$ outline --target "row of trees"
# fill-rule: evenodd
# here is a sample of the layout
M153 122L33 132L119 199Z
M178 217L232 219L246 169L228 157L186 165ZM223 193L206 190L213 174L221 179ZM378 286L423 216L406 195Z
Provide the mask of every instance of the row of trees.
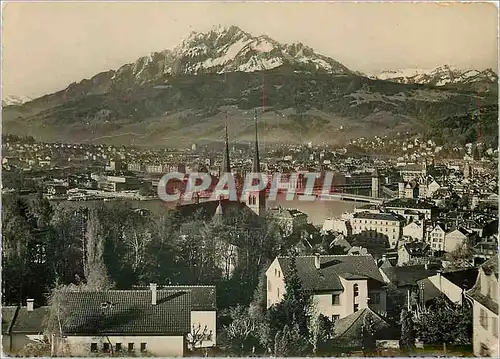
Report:
M286 249L277 224L272 218L255 218L243 212L234 211L221 218L207 218L205 213L198 212L189 218L182 218L177 210L168 210L160 218L136 209L124 202L77 205L65 202L53 207L40 193L31 198L19 196L15 193L3 196L2 222L3 226L3 271L4 304L17 304L33 297L37 303L44 304L48 295L56 282L63 285L84 283L95 288L106 288L129 289L136 285L147 285L151 282L161 284L216 284L219 308L225 308L238 304L248 305L258 281L258 273L277 255ZM234 269L229 275L222 270L220 264L228 261L228 253L224 249L231 245L238 249Z

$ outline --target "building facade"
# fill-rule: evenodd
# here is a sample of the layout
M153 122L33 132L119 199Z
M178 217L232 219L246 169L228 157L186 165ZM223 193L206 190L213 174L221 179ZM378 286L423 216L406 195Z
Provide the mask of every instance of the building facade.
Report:
M486 262L480 267L478 277L474 286L467 294L473 301L473 347L475 356L484 357L499 357L498 338L498 307L499 303L498 298L498 257L494 257Z
M368 307L379 313L386 313L386 291L383 279L372 256L368 255L360 256L343 255L339 256L317 256L300 256L296 258L296 267L304 289L310 293L319 313L335 320L345 317L361 309ZM267 308L283 300L285 292L285 278L290 272L291 257L277 257L271 264L266 272L267 286Z
M355 213L352 220L352 234L361 234L365 232L372 234L372 232L375 236L387 239L390 247L395 248L399 239L401 239L403 232L404 219L402 217L392 213L378 213L363 212L359 213Z

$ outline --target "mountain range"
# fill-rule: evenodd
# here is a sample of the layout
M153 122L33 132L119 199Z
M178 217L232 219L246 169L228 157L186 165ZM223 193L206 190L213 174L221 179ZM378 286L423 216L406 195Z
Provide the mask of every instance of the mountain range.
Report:
M483 106L497 103L497 75L492 71L459 71L448 66L425 72L387 72L370 77L350 69L332 58L319 54L302 43L282 44L266 36L253 36L235 26L226 27L218 26L205 33L194 32L174 49L152 53L118 69L104 72L70 85L65 89L24 103L7 106L3 109L3 130L15 134L33 134L35 138L48 141L97 142L159 146L166 145L184 145L190 141L221 140L224 124L228 121L231 138L235 141L248 141L252 135L251 127L254 109L258 108L263 141L301 142L308 141L331 143L340 142L356 137L412 130L424 131L429 122L460 115L476 110L479 102Z
M444 65L431 69L405 69L393 71L385 71L370 77L382 80L387 80L400 83L413 84L425 84L434 86L457 85L467 85L477 90L487 90L493 85L497 84L498 80L497 74L491 69L487 69L482 71L476 70L461 70L448 65Z

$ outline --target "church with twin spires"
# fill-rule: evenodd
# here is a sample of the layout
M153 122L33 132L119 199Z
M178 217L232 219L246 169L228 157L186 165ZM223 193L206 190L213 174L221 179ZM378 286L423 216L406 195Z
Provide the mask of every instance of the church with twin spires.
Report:
M232 201L228 199L211 200L202 202L198 200L194 203L176 206L182 215L189 215L195 212L199 209L204 209L207 215L211 216L223 215L228 208L236 208L240 210L246 210L250 209L256 216L263 216L267 210L266 201L266 190L258 191L246 191L243 195L244 201ZM223 158L219 173L219 178L223 177L225 173L232 173L229 149L229 144L227 122L225 128L225 140ZM261 171L259 152L257 117L257 111L255 111L254 118L255 135L254 150L252 165L252 173L260 173Z

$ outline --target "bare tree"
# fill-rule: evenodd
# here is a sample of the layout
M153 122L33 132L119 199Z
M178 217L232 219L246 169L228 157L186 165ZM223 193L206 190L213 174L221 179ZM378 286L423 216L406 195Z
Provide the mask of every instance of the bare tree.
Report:
M201 323L197 325L193 324L192 327L191 332L187 335L186 339L188 344L192 351L193 350L194 350L198 344L202 345L203 341L211 340L212 336L212 332L211 330L209 331L206 325L202 327Z

